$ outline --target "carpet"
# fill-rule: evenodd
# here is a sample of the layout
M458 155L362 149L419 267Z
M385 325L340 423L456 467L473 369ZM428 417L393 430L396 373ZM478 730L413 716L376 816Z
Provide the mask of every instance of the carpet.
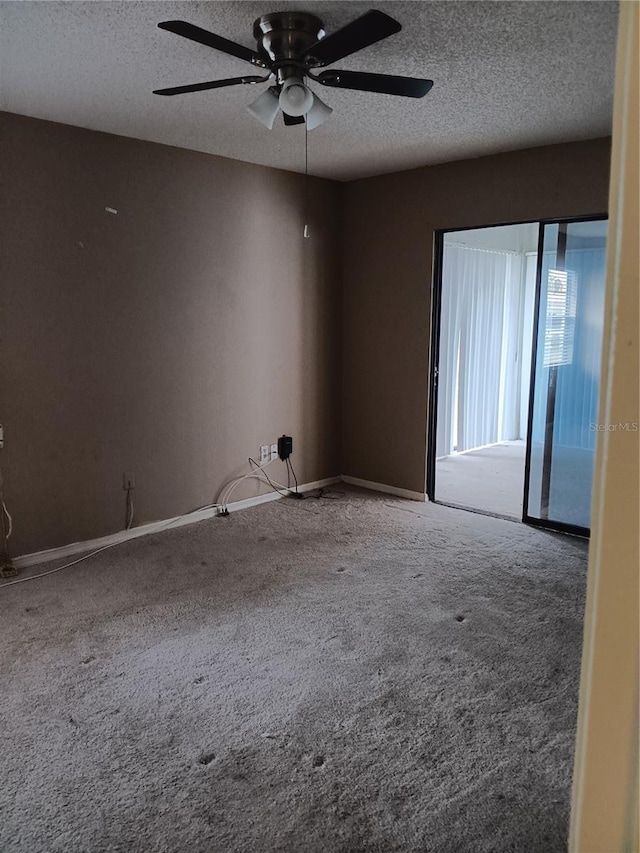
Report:
M445 457L436 461L435 500L482 510L495 514L509 516L518 520L522 518L524 488L525 456L525 443L521 441L511 441L480 449Z
M566 850L582 632L587 547L584 541L458 510L338 487L317 498L280 501L127 542L49 578L2 589L0 849L5 853L212 853L225 852L343 853L404 851L450 853L549 852Z

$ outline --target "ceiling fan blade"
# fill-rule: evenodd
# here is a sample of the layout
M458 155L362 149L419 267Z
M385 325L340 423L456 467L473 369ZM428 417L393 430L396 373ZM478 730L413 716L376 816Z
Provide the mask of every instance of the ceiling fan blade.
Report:
M305 116L291 116L284 112L283 113L284 125L291 126L305 123Z
M310 46L303 54L312 66L324 66L332 63L400 31L402 27L399 22L382 12L375 10L371 10L347 25Z
M252 84L264 82L270 77L250 76L231 78L167 88L153 91L153 94L163 95L167 96L213 89L242 84Z
M186 38L262 67L268 67L261 57L253 50L184 21L172 20L159 23L158 27Z
M323 85L333 87L418 98L422 97L430 91L433 85L433 80L390 75L360 72L329 70L312 77Z

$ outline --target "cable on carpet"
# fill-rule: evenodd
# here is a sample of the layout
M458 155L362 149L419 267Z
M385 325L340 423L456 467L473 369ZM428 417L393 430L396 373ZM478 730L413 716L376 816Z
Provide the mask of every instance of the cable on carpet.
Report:
M253 470L249 473L235 478L221 489L220 496L224 493L224 501L199 507L183 515L174 517L170 519L155 532L163 531L186 516L209 509L217 509L224 510L231 494L240 483L246 479L257 479L263 483L267 483L277 492L282 495L293 494L290 490L285 491L285 486L271 479L264 469L268 465L275 460L271 460L261 467L251 456L248 461L261 473L259 474ZM100 553L130 540L126 539L105 545L68 563L50 570L37 574L0 584L0 589L38 579L54 574L78 564ZM0 501L2 505L2 521L1 525L4 543L8 539L12 531L12 521L2 498L2 482L0 469ZM127 531L133 521L133 501L127 489L128 498L127 505ZM9 521L9 531L5 535L4 528L4 513ZM300 493L300 498L304 496Z
M77 559L58 567L41 573L5 583L0 584L0 590L6 587L34 580L51 575L71 567L92 557L104 551L132 540L126 539L110 543L86 554ZM218 504L209 504L192 510L184 515L172 517L165 522L156 532L160 532L166 529L184 517L204 510L216 508ZM131 502L131 512L133 512L133 502Z

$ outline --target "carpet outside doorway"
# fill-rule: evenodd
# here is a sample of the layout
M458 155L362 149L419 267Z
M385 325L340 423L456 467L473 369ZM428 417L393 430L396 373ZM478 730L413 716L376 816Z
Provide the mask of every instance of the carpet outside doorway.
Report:
M484 448L451 455L436 461L436 476L435 499L444 503L449 503L522 520L526 445L523 441L509 441Z
M446 853L566 851L584 600L587 543L506 521L341 487L320 499L284 500L125 543L56 575L0 591L3 632L1 729L0 848L4 853L183 853L229 852L347 853L400 851Z

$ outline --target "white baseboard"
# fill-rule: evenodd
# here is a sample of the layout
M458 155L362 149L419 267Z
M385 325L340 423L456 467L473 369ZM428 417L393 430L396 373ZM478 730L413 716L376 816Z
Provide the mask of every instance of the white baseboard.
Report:
M416 501L425 502L427 498L426 494L419 492L370 481L346 475L342 475L342 481L348 484L375 491L409 499Z
M37 564L65 558L81 553L93 551L143 536L174 528L199 522L217 516L219 511L217 507L210 507L184 515L147 524L91 540L71 543L67 545L25 555L11 559L15 568L22 568ZM282 498L281 493L271 492L227 504L228 512L233 512ZM337 476L300 485L299 492L306 492L332 485L341 481L341 477Z

